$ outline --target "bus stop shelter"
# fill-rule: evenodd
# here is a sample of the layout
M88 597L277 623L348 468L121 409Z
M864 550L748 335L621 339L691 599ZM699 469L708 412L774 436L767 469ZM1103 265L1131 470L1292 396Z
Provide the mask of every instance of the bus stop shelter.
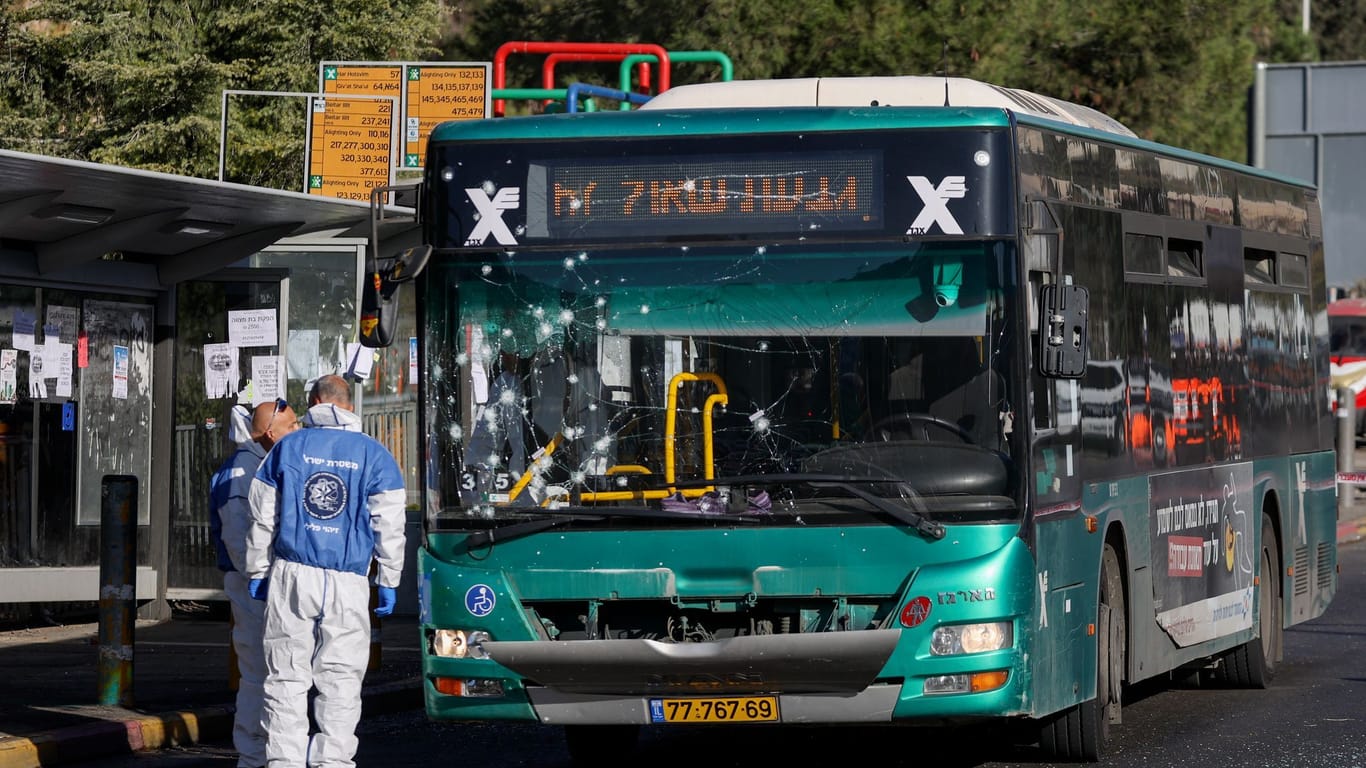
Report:
M149 618L166 612L169 600L211 598L221 585L208 539L207 478L229 448L226 439L227 410L254 392L279 391L301 408L306 375L319 376L345 364L345 349L355 355L355 308L370 222L369 204L289 192L0 150L0 615L28 610L34 605L98 600L101 478L117 475L137 477L137 596ZM379 360L367 394L396 413L416 410L414 389L408 386L406 348L402 360ZM266 337L234 342L228 331L228 316L271 322Z

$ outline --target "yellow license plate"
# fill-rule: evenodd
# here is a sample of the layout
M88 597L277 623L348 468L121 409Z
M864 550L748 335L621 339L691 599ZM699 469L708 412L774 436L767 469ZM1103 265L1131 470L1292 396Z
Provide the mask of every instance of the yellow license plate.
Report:
M778 702L776 696L746 696L742 697L706 697L650 699L648 703L652 723L717 723L740 722L777 722L779 718Z

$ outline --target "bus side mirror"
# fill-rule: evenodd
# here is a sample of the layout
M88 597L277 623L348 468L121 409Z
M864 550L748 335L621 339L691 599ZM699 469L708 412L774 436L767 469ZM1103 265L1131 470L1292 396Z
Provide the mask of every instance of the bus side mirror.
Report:
M425 266L432 252L431 245L421 245L406 249L397 255L376 263L376 268L363 283L360 317L360 343L366 347L387 347L392 343L397 320L398 309L397 294L400 285L417 277Z
M1080 378L1085 369L1086 343L1088 316L1088 292L1080 286L1049 284L1040 288L1040 330L1039 369L1043 376L1058 378Z

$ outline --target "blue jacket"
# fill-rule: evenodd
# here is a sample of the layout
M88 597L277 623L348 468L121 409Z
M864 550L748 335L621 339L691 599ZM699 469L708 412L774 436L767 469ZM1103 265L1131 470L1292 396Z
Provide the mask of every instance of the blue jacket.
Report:
M246 573L249 578L264 578L274 557L315 567L368 575L372 558L378 563L377 585L398 587L404 561L405 490L398 464L382 443L360 432L360 418L353 413L326 403L311 407L304 419L307 428L290 433L276 443L257 471L251 487L252 524L247 538Z

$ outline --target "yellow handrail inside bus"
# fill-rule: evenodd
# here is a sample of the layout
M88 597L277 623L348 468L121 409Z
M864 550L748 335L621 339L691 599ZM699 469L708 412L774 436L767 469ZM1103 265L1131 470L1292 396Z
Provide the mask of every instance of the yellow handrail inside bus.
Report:
M543 448L539 449L532 457L527 468L520 477L509 493L509 501L515 500L530 482L535 473L536 463L551 456L563 439L562 433L557 431Z
M667 395L665 437L665 478L668 495L676 492L675 483L675 448L678 393L684 383L706 381L712 383L719 391L707 399L703 412L704 468L704 477L711 480L714 476L711 409L716 404L728 404L728 397L724 382L718 374L709 372L696 373L684 371L674 375L670 380ZM684 496L699 495L714 489L707 487L685 491Z
M718 374L707 372L680 372L671 378L668 387L664 443L665 477L667 488L662 490L591 491L581 494L582 501L592 502L662 499L679 492L686 498L695 498L714 490L714 485L680 490L674 487L678 392L688 382L711 382L719 391L708 396L703 408L703 420L704 480L715 478L713 435L713 411L716 406L729 404L724 382ZM509 493L509 501L515 500L526 488L535 474L537 463L545 460L554 453L564 439L562 433L557 432L546 445L534 454L530 463ZM608 475L631 473L650 474L649 468L639 465L615 465L607 470Z

